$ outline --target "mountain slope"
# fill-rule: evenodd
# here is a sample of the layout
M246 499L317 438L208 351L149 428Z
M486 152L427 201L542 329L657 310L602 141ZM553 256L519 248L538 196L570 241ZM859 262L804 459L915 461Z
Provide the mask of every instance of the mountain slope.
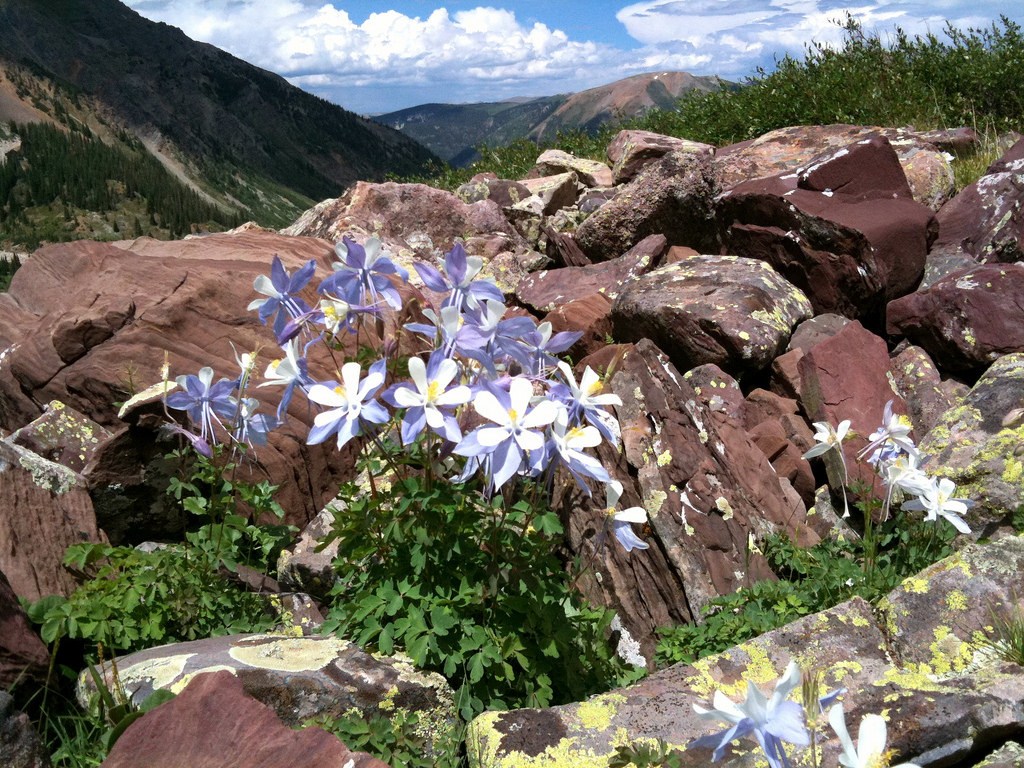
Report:
M593 133L605 124L641 114L652 108L670 109L686 92L716 90L733 85L716 77L702 77L683 72L661 72L637 75L578 93L506 102L465 104L427 104L373 117L376 121L402 131L454 165L468 165L476 156L474 148L481 145L503 146L518 138L527 137L537 141L554 138L557 133L578 130Z
M242 207L268 195L307 200L338 196L346 185L360 179L382 179L386 173L416 173L435 159L427 150L402 135L291 86L284 79L253 66L211 46L190 40L179 29L146 20L116 0L0 0L0 62L11 72L26 74L38 87L22 90L22 101L65 124L85 100L89 123L106 123L114 134L123 127L148 148L164 154L164 161L228 206ZM296 214L304 204L296 199L289 206ZM39 85L54 98L39 98ZM277 220L288 219L287 209L278 211ZM18 119L1 113L0 119Z

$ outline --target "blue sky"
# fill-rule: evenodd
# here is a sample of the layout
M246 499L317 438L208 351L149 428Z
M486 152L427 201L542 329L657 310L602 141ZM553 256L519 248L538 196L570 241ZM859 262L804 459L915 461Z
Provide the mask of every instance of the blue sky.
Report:
M988 26L1002 15L1024 24L1024 3L1019 0L861 0L854 4L829 0L491 0L489 5L476 0L389 0L125 0L141 15L179 27L187 34L287 78L292 83L354 111L371 115L429 102L460 103L546 95L580 90L643 72L679 70L740 80L786 53L800 55L809 40L837 44L843 37L838 21L849 12L868 29L886 35L898 26L910 34L941 33L946 19L962 28Z

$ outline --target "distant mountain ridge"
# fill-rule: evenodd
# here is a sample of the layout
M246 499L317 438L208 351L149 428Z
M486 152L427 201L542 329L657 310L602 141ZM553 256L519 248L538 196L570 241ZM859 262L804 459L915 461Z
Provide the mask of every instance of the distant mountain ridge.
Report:
M714 76L695 76L685 72L670 71L641 74L576 93L530 99L519 99L502 102L466 104L426 104L376 116L374 120L399 130L418 141L453 165L466 165L475 158L475 147L480 145L501 146L523 137L539 141L553 137L560 131L580 130L592 133L607 123L641 114L652 108L671 109L682 96L691 91L707 92L735 86Z
M0 0L0 78L19 81L16 98L9 87L0 100L0 120L18 121L34 111L71 128L84 123L105 140L114 140L122 130L162 157L168 167L226 207L259 214L263 201L262 223L278 225L289 222L311 201L337 196L356 180L380 180L388 174L420 173L437 158L413 140L290 85L283 78L249 64L207 44L194 42L174 27L147 20L116 0Z

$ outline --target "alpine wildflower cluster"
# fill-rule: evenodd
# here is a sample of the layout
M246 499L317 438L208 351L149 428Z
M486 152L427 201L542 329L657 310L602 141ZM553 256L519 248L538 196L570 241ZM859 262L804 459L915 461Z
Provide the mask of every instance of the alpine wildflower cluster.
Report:
M246 393L247 375L215 382L212 368L176 380L180 390L165 397L167 407L185 411L198 432L190 437L200 448L216 443L219 433L256 446L266 442L268 432L284 422L295 395L301 392L316 411L306 443L317 444L333 439L339 449L360 437L374 439L394 428L403 447L425 440L458 483L480 473L488 496L498 495L515 478L526 478L550 489L556 471L562 467L589 496L589 481L604 485L607 501L606 529L628 550L648 548L630 527L648 520L642 506L616 511L623 489L591 452L603 443L619 446L619 425L609 406L622 405L618 396L604 391L602 378L588 366L578 380L570 365L558 359L582 334L553 331L551 324L519 316L508 317L503 293L494 282L481 276L483 262L456 244L446 255L441 269L419 262L413 267L427 290L438 302L422 311L427 322L406 322L399 330L426 348L406 360L407 379L396 380L398 340L383 340L383 312L403 309L401 286L410 274L391 260L378 239L371 237L363 245L345 236L336 248L332 271L314 290L320 301L309 300L317 264L312 260L290 274L278 256L273 257L270 275L257 276L253 288L261 296L249 304L262 323L271 326L282 355L266 367L260 387L282 388L280 405L273 415L259 413L259 402ZM384 355L366 367L356 360L336 360L346 334L359 334L365 326L375 330ZM320 379L311 374L310 356L318 346L329 351L326 359L334 362L336 379Z

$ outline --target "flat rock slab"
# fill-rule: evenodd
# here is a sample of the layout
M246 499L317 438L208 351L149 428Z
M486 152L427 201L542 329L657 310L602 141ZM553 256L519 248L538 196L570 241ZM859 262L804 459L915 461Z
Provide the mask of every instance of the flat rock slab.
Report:
M794 326L813 315L811 303L801 291L783 278L767 262L730 256L700 255L658 268L627 283L614 303L612 311L613 332L617 341L628 342L650 338L667 354L678 369L685 371L697 366L712 363L734 376L765 367L784 349Z
M272 708L285 723L294 727L315 716L337 717L354 708L371 715L391 706L419 712L424 723L445 726L454 718L453 695L446 681L438 674L419 672L410 663L389 657L378 658L365 653L356 646L333 636L294 637L273 635L237 635L162 646L116 659L118 678L133 702L140 703L158 688L180 693L194 677L206 672L225 670L238 678L247 693ZM78 696L80 704L88 708L95 693L90 676L86 672L79 677ZM109 663L103 669L109 684L114 684Z
M241 682L227 671L199 674L173 699L157 707L130 725L112 748L101 768L236 768L279 768L299 764L311 768L387 768L385 763L363 752L350 752L338 738L319 728L293 729L284 724L270 708L247 695Z

